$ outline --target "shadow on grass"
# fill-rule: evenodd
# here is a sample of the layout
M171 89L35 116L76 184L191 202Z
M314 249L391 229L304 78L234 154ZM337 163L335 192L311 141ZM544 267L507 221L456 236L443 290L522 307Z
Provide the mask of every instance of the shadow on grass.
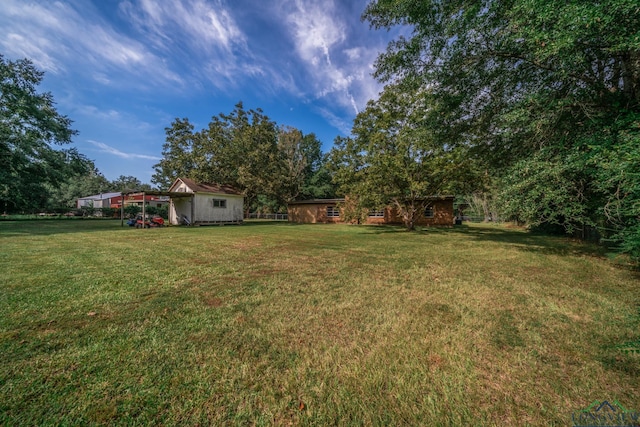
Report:
M0 221L0 238L4 238L25 235L40 235L45 236L57 234L66 234L70 233L112 230L129 229L125 222L123 227L121 227L121 221L113 219L45 219L41 220L35 219L33 220L24 220L14 221L8 220L4 221Z
M574 241L568 237L547 235L539 233L535 233L519 229L511 229L494 225L470 225L464 224L451 227L418 227L415 233L427 236L435 234L439 235L464 236L473 241L501 243L511 246L516 250L539 253L547 255L576 255L606 257L606 248L598 246L592 243ZM402 226L376 225L370 227L367 232L375 234L400 233L409 233Z
M548 255L569 255L606 257L607 248L593 244L595 243L577 241L567 236L556 236L522 230L504 228L495 226L477 226L461 225L450 229L450 233L465 235L476 241L482 241L502 243L510 245L516 249L521 251L538 253Z
M37 235L46 236L58 234L83 233L105 231L126 231L131 233L142 232L160 232L169 228L181 228L185 230L195 230L202 227L173 226L145 229L138 229L127 225L126 220L122 223L120 219L78 218L70 219L38 219L4 220L0 221L0 239L5 238L23 235ZM249 220L240 225L223 225L227 227L231 226L236 227L287 227L300 225L283 221ZM219 225L207 225L202 228L212 228L221 227Z

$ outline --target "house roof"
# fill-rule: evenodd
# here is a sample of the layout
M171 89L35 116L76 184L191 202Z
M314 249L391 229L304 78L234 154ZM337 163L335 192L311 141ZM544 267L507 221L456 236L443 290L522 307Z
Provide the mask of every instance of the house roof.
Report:
M79 199L84 200L103 200L112 198L116 197L120 197L121 193L117 192L113 192L111 193L103 193L79 198Z
M177 178L170 188L170 192L174 188L179 181L183 182L190 190L194 192L222 194L235 195L242 195L242 192L229 185L212 183L198 183L188 178Z
M313 199L297 201L293 201L288 203L290 205L311 204L322 204L341 203L345 201L345 199L343 198L335 198L331 199Z
M345 198L333 198L331 199L313 199L297 201L293 201L288 203L290 205L313 204L323 204L340 203L345 202ZM447 195L437 196L434 195L427 198L427 200L453 200L455 196L451 195Z

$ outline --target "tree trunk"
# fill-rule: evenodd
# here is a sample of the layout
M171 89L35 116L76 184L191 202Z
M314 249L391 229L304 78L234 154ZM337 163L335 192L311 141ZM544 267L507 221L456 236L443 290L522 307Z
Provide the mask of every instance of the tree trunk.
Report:
M402 203L396 200L394 203L403 220L403 222L408 232L409 231L414 231L418 210L415 205L414 201Z

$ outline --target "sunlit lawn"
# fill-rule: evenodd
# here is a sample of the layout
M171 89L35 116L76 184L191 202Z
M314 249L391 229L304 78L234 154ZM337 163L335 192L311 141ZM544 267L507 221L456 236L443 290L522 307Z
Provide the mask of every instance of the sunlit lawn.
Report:
M640 410L640 275L600 256L595 247L497 226L473 225L408 233L397 228L336 225L297 225L262 222L239 226L148 229L120 228L120 221L47 221L0 222L0 425L154 424L365 425L569 425L572 413L598 400L616 400L629 409Z

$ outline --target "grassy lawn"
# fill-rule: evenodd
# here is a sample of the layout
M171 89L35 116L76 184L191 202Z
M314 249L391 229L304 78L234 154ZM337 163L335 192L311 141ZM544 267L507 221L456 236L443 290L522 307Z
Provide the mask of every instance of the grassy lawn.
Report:
M0 222L0 425L94 424L407 425L570 425L572 413L598 400L617 400L628 409L640 410L640 275L600 256L594 247L496 226L474 225L409 233L396 228L335 225L297 225L259 222L239 226L148 229L121 228L119 221L49 221Z

